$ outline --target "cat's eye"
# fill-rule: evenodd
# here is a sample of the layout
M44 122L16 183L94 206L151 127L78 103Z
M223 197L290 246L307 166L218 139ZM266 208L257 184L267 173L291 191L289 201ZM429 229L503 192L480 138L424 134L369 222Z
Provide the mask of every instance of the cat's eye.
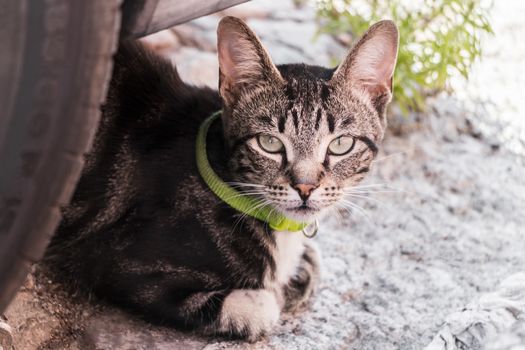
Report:
M353 149L355 142L354 138L349 136L340 136L332 141L329 145L328 148L328 153L331 155L335 155L339 156L344 155L348 153Z
M258 135L257 140L260 147L265 151L269 153L278 153L283 152L284 148L284 144L276 137L270 135L264 134L260 134L262 135Z

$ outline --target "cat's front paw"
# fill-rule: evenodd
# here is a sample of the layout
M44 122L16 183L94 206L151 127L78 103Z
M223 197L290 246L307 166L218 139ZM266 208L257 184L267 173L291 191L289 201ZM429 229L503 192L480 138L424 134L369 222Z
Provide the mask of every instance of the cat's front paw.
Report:
M223 333L244 338L252 342L256 341L263 336L268 335L273 327L278 321L280 314L280 308L274 293L262 289L257 290L233 290L225 299L220 313L219 328L220 333Z

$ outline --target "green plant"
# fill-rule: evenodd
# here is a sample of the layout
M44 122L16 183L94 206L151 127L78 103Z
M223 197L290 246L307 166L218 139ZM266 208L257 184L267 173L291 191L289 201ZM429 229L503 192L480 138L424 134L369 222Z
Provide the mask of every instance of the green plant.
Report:
M320 26L319 32L336 35L351 34L353 38L361 35L371 24L381 19L390 18L398 25L400 33L400 44L395 76L394 94L397 104L405 115L410 110L425 110L425 97L448 88L451 76L458 73L467 79L472 64L481 54L481 33L493 33L488 18L489 5L482 4L482 0L423 0L417 1L395 0L316 0L318 18Z

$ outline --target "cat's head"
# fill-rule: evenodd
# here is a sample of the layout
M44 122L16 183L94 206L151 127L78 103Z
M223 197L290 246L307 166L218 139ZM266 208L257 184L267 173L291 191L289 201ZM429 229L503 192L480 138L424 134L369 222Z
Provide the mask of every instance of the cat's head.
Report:
M220 67L219 90L224 104L223 125L226 139L231 151L230 167L241 191L260 197L289 217L301 220L311 220L342 201L346 191L359 182L369 170L383 136L386 125L386 107L392 97L392 78L397 56L398 30L392 21L381 21L372 26L354 46L342 64L333 70L304 64L275 66L259 40L242 20L232 17L224 17L218 27L218 51Z

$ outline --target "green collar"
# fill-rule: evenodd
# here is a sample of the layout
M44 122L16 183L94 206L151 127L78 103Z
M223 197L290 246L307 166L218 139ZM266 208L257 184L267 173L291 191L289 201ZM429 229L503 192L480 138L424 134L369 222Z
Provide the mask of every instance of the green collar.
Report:
M262 201L252 196L246 195L241 193L224 182L214 171L211 167L207 158L206 139L207 133L213 121L220 117L222 110L219 110L206 119L201 125L198 132L196 142L196 159L197 167L201 176L211 190L223 201L233 208L242 213L250 216L267 223L273 230L280 231L302 231L306 234L305 230L309 224L295 221L286 217L277 211L271 205L263 205Z

